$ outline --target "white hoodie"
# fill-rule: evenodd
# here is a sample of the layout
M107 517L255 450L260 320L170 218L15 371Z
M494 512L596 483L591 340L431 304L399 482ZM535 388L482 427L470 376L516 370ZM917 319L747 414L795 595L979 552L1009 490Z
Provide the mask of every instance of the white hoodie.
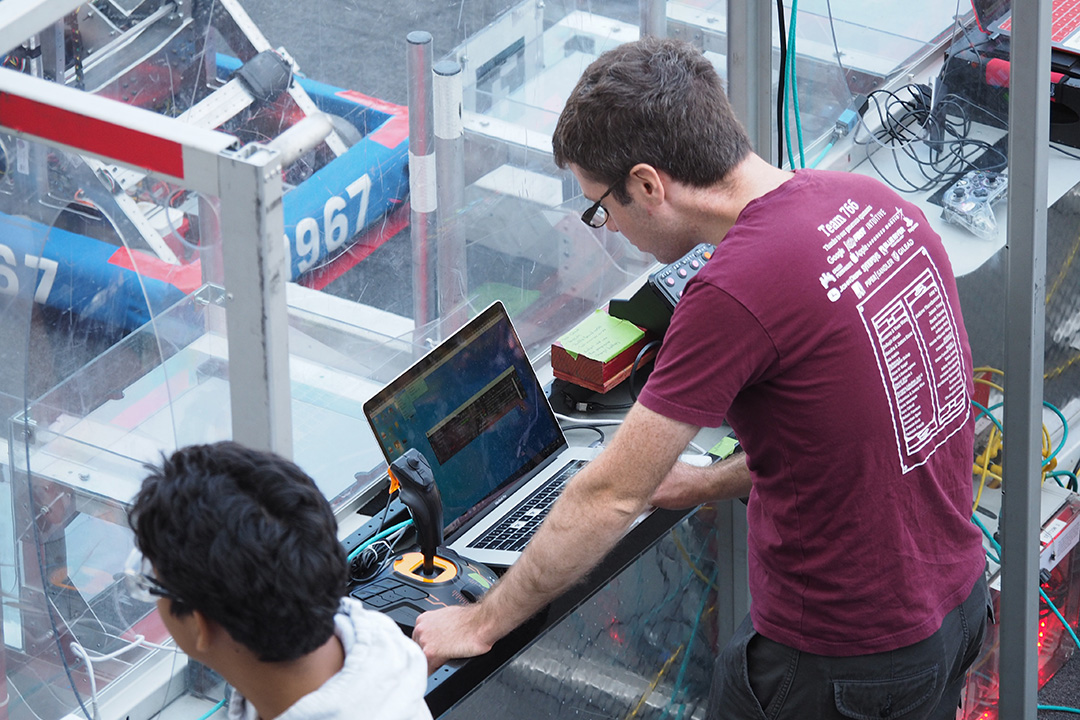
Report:
M342 669L323 684L321 688L302 697L274 720L354 720L361 717L367 720L432 720L424 699L427 679L426 660L420 648L403 634L394 621L382 613L364 609L360 601L345 596L335 620L335 634L344 646L345 660ZM228 720L259 720L256 710L239 692L234 691L229 704Z

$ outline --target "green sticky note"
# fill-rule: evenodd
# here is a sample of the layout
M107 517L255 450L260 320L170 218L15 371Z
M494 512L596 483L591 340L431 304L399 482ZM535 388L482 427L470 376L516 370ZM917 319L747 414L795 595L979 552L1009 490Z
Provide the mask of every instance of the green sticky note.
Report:
M730 435L723 438L711 448L709 449L708 453L716 457L725 458L732 454L738 445L738 441Z
M644 336L644 332L638 327L628 321L613 317L603 310L598 310L560 338L559 342L572 357L579 355L601 362L609 361L628 348Z

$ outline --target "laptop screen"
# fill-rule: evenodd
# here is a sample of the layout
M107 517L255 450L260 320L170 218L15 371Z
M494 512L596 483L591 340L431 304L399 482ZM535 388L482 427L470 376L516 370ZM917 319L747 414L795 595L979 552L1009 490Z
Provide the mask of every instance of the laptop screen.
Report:
M501 491L565 446L565 440L502 303L494 303L389 384L364 405L364 411L389 463L411 448L419 450L429 462L443 502L445 532L453 532L501 495Z
M985 32L989 32L994 24L1008 13L1010 9L1011 0L972 0L973 9L978 23L981 30Z

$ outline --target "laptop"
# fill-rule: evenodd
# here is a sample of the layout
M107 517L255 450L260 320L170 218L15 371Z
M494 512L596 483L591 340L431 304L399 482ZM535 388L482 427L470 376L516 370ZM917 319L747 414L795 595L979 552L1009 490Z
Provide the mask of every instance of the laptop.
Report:
M1052 5L1051 44L1053 48L1076 55L1080 53L1080 0L1054 0ZM979 27L988 34L1010 35L1012 26L1011 7L1012 0L971 0Z
M569 446L502 303L495 302L364 403L363 410L389 464L411 447L420 451L429 462L443 502L446 545L463 556L488 565L506 567L515 562L567 481L601 450Z

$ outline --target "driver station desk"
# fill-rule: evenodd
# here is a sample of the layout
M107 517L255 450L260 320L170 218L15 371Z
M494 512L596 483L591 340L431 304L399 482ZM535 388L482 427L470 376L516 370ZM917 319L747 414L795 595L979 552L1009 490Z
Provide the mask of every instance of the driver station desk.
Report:
M725 629L717 624L721 576L716 562L723 515L710 505L696 510L656 510L630 531L585 578L499 642L486 655L446 665L429 678L426 700L434 717L471 718L493 713L522 718L551 718L598 714L605 717L659 718L675 712L687 718L703 718L718 635ZM701 447L710 447L723 435L717 430L705 429L696 440ZM568 429L569 443L590 442L594 436ZM606 403L628 394L621 387L602 397ZM539 368L542 383L550 380L550 368ZM604 427L609 439L616 428Z
M658 510L640 524L583 580L501 641L487 654L437 671L429 680L427 701L434 717L471 718L487 715L523 718L553 718L597 714L607 717L657 718L673 712L688 718L704 717L716 637L714 592L716 572L712 555L715 517L707 509L696 512Z
M434 716L470 717L504 708L509 716L545 718L565 716L561 713L599 713L606 717L656 717L673 712L690 717L703 716L718 631L716 587L731 584L718 579L716 564L718 515L710 508L696 512L656 510L634 527L581 583L576 584L482 656L439 668L428 681L427 702ZM381 442L414 446L413 431L374 423ZM624 407L629 399L625 384L596 400L608 408ZM444 462L443 504L461 482L452 466ZM348 551L377 529L370 523L343 541ZM391 397L405 397L419 380L393 380ZM697 439L701 447L710 447L722 436L719 430L704 430ZM570 445L594 441L594 435L565 430ZM541 360L538 381L540 386L551 380L550 368ZM427 388L439 388L439 379L420 372ZM607 417L588 416L580 424L610 420L610 410L603 410ZM465 329L461 347L479 348ZM489 443L487 452L495 469L499 450ZM362 510L378 518L381 500ZM433 419L417 409L416 415L426 428ZM377 406L385 400L387 389L368 402ZM491 308L469 323L470 328L491 314ZM445 368L440 355L432 367ZM490 374L478 369L479 383ZM403 497L407 481L400 475ZM615 431L605 428L607 439ZM457 548L468 559L468 550Z

